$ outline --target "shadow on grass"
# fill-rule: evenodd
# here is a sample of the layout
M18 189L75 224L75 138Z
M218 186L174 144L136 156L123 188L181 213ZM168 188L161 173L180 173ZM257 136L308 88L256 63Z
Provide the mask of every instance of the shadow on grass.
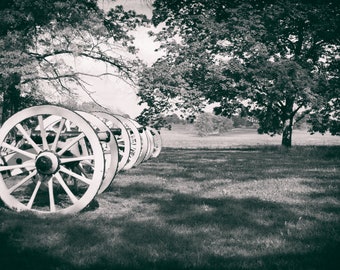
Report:
M99 207L74 215L64 217L56 216L51 217L37 216L27 213L15 213L0 207L0 266L2 270L11 269L119 269L275 269L339 269L340 263L338 254L340 246L339 216L340 212L339 197L339 156L317 149L318 155L312 150L308 149L295 153L267 149L246 150L186 150L166 149L159 158L143 164L139 167L123 174L109 191L98 196ZM241 183L252 184L252 179L266 179L270 181L281 178L306 179L300 186L311 188L311 192L302 193L294 200L287 202L263 199L259 196L246 194L235 196L206 196L194 189L198 186L208 190L215 185L216 180L232 179L233 183ZM280 192L270 189L264 189L260 192ZM224 167L224 172L218 169Z
M1 269L5 270L8 269L23 269L21 270L30 269L42 270L59 269L74 269L71 263L67 262L67 257L65 260L62 258L54 257L45 251L47 250L33 248L33 249L22 248L18 245L14 243L16 241L10 236L19 233L17 232L9 232L5 231L4 233L0 233L0 247Z
M328 177L333 178L334 176L331 172L337 168L340 161L340 146L321 146L317 147L301 146L290 149L274 146L263 146L265 147L232 149L203 149L195 150L175 149L169 148L162 152L161 156L157 160L143 164L143 167L137 169L136 175L139 169L145 174L149 174L161 177L181 178L200 182L213 179L230 179L238 181L248 181L277 178L282 177L295 177L322 178L324 179Z

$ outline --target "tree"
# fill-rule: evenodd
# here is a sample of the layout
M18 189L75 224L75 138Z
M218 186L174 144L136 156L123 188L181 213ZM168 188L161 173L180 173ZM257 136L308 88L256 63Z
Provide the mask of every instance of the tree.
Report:
M332 65L339 56L340 26L340 8L337 1L321 1L294 0L290 1L266 0L239 1L213 0L171 1L155 0L154 5L153 23L157 25L163 22L165 26L156 36L157 40L162 42L161 49L165 49L166 55L145 71L148 74L152 73L160 75L149 78L148 82L142 81L140 95L143 100L147 100L151 92L158 91L169 100L180 99L185 106L194 107L204 99L212 103L219 102L214 112L231 117L237 111L257 118L259 122L259 132L273 135L282 133L282 145L289 147L292 142L292 131L299 112L304 111L305 116L322 108L331 100L337 100L338 96L330 84L332 77L329 73ZM170 84L155 70L167 70L166 78L176 79L177 83ZM324 86L320 89L321 81ZM320 103L321 98L324 102Z
M257 120L256 123L252 122L254 119L247 116L235 115L234 114L231 118L233 122L233 127L236 128L253 128L257 127Z
M215 114L205 112L198 115L196 120L194 124L195 128L197 131L199 136L205 136L213 134L222 134L232 129L233 124L232 120L226 117L214 115Z
M330 64L327 70L327 77L322 80L319 85L318 89L322 92L326 92L328 94L323 96L319 101L320 106L314 106L307 121L311 126L310 130L312 133L317 132L324 133L328 130L332 135L340 135L340 73L340 58L338 57L330 63Z
M117 76L131 83L134 79L134 75L141 65L140 61L128 56L128 52L134 54L133 39L128 33L137 26L147 22L145 16L138 15L132 11L124 11L121 6L116 6L106 14L98 8L96 0L38 0L34 1L26 0L2 0L0 7L0 89L3 94L3 104L10 104L11 108L5 108L3 120L17 110L18 96L31 91L33 87L40 85L51 88L63 95L73 95L72 89L81 87L90 97L91 93L86 88L85 76ZM79 71L73 63L80 59L85 59L100 63L103 71L99 74Z

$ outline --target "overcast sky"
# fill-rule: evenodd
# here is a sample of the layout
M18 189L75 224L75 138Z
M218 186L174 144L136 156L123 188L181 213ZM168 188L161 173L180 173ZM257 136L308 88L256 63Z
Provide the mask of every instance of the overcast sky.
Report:
M134 118L141 112L142 107L138 106L138 99L136 95L137 90L117 78L109 77L104 77L106 78L96 79L92 78L87 80L90 85L86 88L94 92L93 97L97 102L106 107L111 108L114 112L119 113L127 114ZM151 29L145 29L141 28L134 32L136 46L139 50L138 56L150 65L158 58L160 54L154 51L157 47L157 46L150 37L149 39L147 32ZM151 6L146 3L142 0L118 0L113 3L111 0L98 0L99 6L105 10L109 10L113 4L118 4L123 5L125 9L134 9L136 12L144 14L151 18L152 13ZM101 65L92 65L87 68L94 70L97 69L98 73L105 71ZM87 102L85 95L81 94L81 98L84 98Z

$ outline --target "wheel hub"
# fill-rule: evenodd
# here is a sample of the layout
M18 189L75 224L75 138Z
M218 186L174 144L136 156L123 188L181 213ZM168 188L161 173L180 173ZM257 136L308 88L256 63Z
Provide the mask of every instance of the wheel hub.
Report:
M51 152L46 151L39 154L36 159L35 165L37 169L37 170L40 174L49 175L54 174L59 168L60 161L58 157L58 156Z

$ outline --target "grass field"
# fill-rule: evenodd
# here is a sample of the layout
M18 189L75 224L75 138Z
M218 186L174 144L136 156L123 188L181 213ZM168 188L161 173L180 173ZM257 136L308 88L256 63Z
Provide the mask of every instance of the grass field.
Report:
M257 133L256 129L234 129L222 135L202 137L198 136L192 125L177 125L172 125L172 130L162 129L162 135L165 147L188 148L231 148L240 147L244 148L257 146L270 145L281 145L281 136L277 135L272 137L266 134L262 135ZM340 145L340 136L333 136L328 133L324 135L318 133L311 135L305 130L294 130L292 137L292 145L307 145L311 146L322 145Z
M340 144L335 141L319 141L313 147L305 140L288 151L271 142L260 145L251 132L244 136L236 130L237 137L227 134L222 137L201 138L184 131L163 131L164 148L159 157L143 163L138 167L118 175L109 191L97 196L95 202L82 212L72 216L36 216L31 213L17 213L0 206L0 269L75 269L196 269L340 269ZM222 140L228 138L234 138L222 147ZM238 140L244 144L231 145ZM221 140L218 144L211 143Z

